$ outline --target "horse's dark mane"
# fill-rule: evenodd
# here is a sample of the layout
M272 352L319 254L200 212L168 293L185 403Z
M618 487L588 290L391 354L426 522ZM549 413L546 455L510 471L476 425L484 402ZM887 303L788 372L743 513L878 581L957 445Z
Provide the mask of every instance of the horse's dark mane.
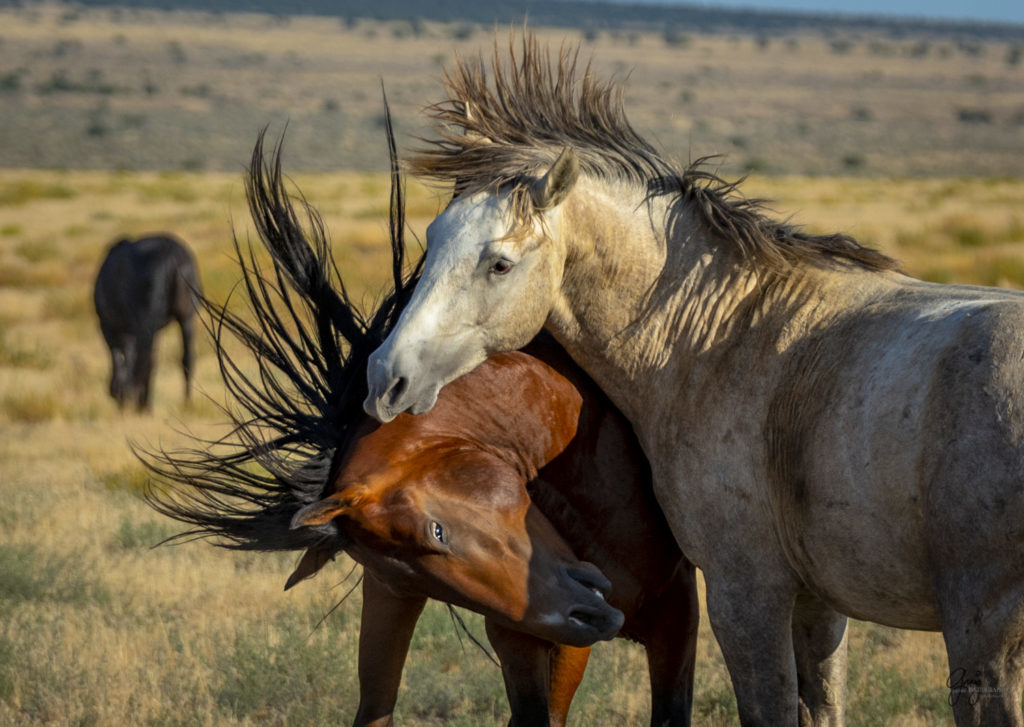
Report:
M738 182L728 182L707 169L708 158L699 159L682 169L665 158L633 129L625 115L622 85L611 80L602 82L593 77L589 63L579 72L579 46L560 49L556 62L549 53L542 51L535 36L528 34L523 37L518 55L512 38L506 63L502 60L496 43L490 67L494 82L489 81L483 58L459 60L445 73L447 99L429 108L439 134L410 159L411 172L456 187L456 193L511 187L517 220L524 221L532 214L530 195L524 192L530 178L548 169L566 146L575 150L583 173L595 178L630 181L656 193L676 193L681 204L692 204L711 233L722 240L733 242L744 257L771 270L783 270L800 261L844 260L875 271L896 268L896 261L842 234L812 235L767 216L763 200L748 199L738 193Z
M358 424L366 419L361 406L366 394L366 364L370 353L383 341L411 294L416 275L406 276L404 240L404 189L397 162L390 114L386 114L391 163L390 227L393 289L370 316L363 314L351 300L331 256L322 217L303 199L290 198L281 169L281 142L274 149L269 163L264 154L264 133L259 134L246 182L246 196L259 239L271 258L269 270L259 262L251 243L246 250L235 236L234 244L252 322L205 297L202 301L214 340L221 373L233 406L224 408L233 425L230 434L215 441L195 439L196 447L178 451L140 451L140 458L161 480L147 491L147 501L159 512L193 526L172 540L212 537L219 546L238 549L274 550L306 548L332 532L289 528L294 511L322 497L336 451L343 451ZM248 359L243 363L228 352L227 335L242 343ZM245 364L255 363L256 374L246 372Z

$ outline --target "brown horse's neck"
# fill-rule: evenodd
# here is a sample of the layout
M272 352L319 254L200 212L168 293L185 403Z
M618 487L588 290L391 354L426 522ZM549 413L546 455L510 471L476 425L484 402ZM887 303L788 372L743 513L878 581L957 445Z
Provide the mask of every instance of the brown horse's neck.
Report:
M470 449L489 452L505 461L520 474L524 482L535 477L539 468L559 454L574 435L581 400L571 383L545 364L529 356L514 352L492 356L473 371L455 380L441 391L437 403L429 412L419 415L403 414L387 424L368 423L362 436L348 452L340 469L340 488L348 483L377 481L385 473L407 467L420 456L436 457L443 450Z

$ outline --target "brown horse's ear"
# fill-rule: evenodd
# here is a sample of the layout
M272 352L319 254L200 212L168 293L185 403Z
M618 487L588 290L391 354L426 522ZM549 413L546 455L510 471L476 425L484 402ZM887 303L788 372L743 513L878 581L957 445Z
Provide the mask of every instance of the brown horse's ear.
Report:
M324 547L310 547L306 551L293 572L287 580L283 590L287 591L300 582L315 575L325 565L334 559L334 554L331 549Z
M351 508L365 497L361 488L355 492L337 493L303 507L294 514L290 524L291 529L306 527L328 529L330 534L337 537L337 528L331 521ZM314 575L328 562L334 559L334 553L338 546L336 542L332 545L318 545L308 548L293 572L289 577L285 585L286 591L301 581Z
M295 513L290 524L291 529L321 525L330 521L344 510L344 506L338 498L329 497L305 506Z
M535 208L540 211L552 209L562 203L572 189L578 179L580 171L578 157L571 147L565 147L550 169L531 186L531 194Z
M291 529L323 525L358 503L363 497L362 493L343 493L339 492L303 507L294 514L290 524Z

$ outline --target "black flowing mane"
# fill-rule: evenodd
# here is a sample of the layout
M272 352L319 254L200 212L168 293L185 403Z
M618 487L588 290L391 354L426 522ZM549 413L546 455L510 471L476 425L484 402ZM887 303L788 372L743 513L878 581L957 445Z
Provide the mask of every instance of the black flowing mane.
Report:
M175 451L137 451L143 462L159 479L146 490L147 503L163 514L193 527L170 540L209 538L222 547L247 550L293 550L309 547L331 533L310 528L290 529L291 518L298 509L321 498L336 452L343 452L356 426L366 418L361 406L367 392L366 367L369 355L384 339L411 295L422 259L407 275L404 238L404 188L398 165L390 114L385 101L386 126L391 162L390 232L393 289L373 312L365 315L351 299L331 255L322 217L302 198L290 198L281 169L282 141L278 142L269 161L264 156L264 130L256 142L246 182L247 201L260 241L272 260L268 270L259 263L251 242L246 251L235 235L234 244L252 322L205 297L202 302L214 340L220 370L233 406L224 410L233 424L231 433L216 441L196 439L194 448ZM226 336L236 339L256 366L257 374L247 374L241 362L227 352Z

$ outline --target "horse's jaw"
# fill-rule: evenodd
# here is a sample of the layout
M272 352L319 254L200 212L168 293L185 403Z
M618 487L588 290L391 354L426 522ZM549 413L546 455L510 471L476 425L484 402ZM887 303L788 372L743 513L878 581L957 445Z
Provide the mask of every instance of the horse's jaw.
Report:
M427 413L435 404L442 384L438 383L424 387L411 387L409 381L423 382L425 378L412 371L397 373L393 365L389 365L388 352L382 348L376 351L371 355L367 372L368 392L363 404L364 412L382 423L390 422L400 414L407 411L413 414Z
M426 413L434 407L441 389L450 382L475 368L486 359L486 353L481 346L458 346L446 356L428 360L415 344L409 349L401 348L401 338L396 342L390 337L369 358L367 372L368 394L363 404L364 412L383 423L387 423L405 411L415 415ZM401 355L406 350L412 350L412 355Z
M437 385L423 395L415 398L400 396L394 396L387 392L382 395L376 395L371 391L364 400L363 407L365 413L382 423L387 423L395 419L399 414L407 412L416 415L425 413L431 410L436 403L441 385Z

